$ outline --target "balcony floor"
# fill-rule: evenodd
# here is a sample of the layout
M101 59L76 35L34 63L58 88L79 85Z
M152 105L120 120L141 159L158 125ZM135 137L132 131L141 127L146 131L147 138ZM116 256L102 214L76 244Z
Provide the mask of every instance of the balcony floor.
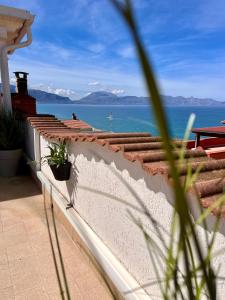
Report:
M59 290L49 241L43 204L43 197L31 178L27 176L9 178L0 178L0 291L1 299L7 300L12 299L20 300L29 299L35 300L39 299L43 300L48 299L61 299ZM57 227L67 276L72 299L99 300L113 299L106 285L103 280L94 268L89 259L80 248L69 236L64 228L57 221Z

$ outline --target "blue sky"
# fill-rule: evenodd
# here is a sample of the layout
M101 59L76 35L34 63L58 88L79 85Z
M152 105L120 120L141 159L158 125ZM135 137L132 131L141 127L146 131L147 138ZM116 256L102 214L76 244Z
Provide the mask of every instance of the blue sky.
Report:
M64 95L68 95L73 99L77 99L91 92L99 90L106 90L121 95L146 95L142 77L128 30L118 14L108 0L30 0L1 0L1 4L28 9L37 16L33 25L33 43L29 48L17 50L10 59L10 72L17 70L23 70L30 73L30 86ZM208 97L225 101L225 0L186 0L156 0L133 0L140 29L144 40L158 77L160 86L163 94L202 97Z

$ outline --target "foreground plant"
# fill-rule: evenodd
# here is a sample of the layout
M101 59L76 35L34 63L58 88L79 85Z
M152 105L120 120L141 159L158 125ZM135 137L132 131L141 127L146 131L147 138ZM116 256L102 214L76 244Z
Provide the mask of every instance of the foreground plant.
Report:
M23 123L18 113L13 112L9 112L0 108L0 176L11 177L16 175L18 170L19 164L22 154L22 149L24 145L24 130Z
M24 138L24 130L22 121L20 117L17 113L13 113L0 109L0 150L14 150L23 148Z
M59 144L55 143L51 143L47 148L50 150L50 154L43 157L42 160L43 162L47 162L49 166L51 166L53 165L58 167L65 164L68 160L68 155L66 149L66 144L67 143L63 142Z
M161 245L157 244L141 222L130 211L130 216L135 223L139 226L143 233L162 296L165 299L203 299L203 297L210 299L217 299L217 285L216 287L217 276L212 266L212 251L215 240L216 232L219 225L219 216L214 225L214 230L210 239L207 234L206 218L215 207L219 210L224 203L225 197L223 196L217 200L214 206L205 211L200 214L199 219L195 222L191 216L188 204L188 195L189 189L193 187L201 167L193 174L189 164L184 160L185 144L180 150L180 157L178 165L175 163L174 152L171 146L171 139L166 114L152 67L143 43L140 37L131 2L130 0L118 1L120 0L110 0L126 23L130 31L137 53L145 81L151 104L156 120L162 140L170 170L174 196L174 211L171 224L170 239L169 243L164 242L162 230L157 226L157 222L151 215L142 201L136 197L149 221L153 225L158 236L161 240ZM205 235L206 245L202 244L198 236L196 226L197 224L201 224L205 230ZM180 178L181 166L187 167L187 173L185 181L181 182ZM135 196L135 193L130 186L130 190ZM198 199L197 192L195 197ZM201 207L199 200L199 209Z
M50 154L43 157L42 160L43 163L47 162L47 163L50 167L54 175L55 179L60 181L69 180L70 176L71 163L68 160L68 155L66 149L66 143L65 141L59 144L53 143L47 147L50 151Z

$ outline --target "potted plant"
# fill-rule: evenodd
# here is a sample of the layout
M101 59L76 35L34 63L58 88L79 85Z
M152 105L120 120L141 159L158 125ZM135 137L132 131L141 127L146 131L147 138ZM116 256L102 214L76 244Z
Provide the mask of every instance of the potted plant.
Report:
M43 157L44 161L46 161L51 169L54 176L56 180L61 181L69 180L70 176L71 163L68 160L68 155L66 151L66 144L67 143L63 142L59 144L53 143L47 147L50 151L50 155L45 156Z
M1 109L0 112L0 176L7 177L15 176L17 172L20 159L22 154L22 150L24 142L24 130L23 123L21 119L18 114L5 111L5 110Z

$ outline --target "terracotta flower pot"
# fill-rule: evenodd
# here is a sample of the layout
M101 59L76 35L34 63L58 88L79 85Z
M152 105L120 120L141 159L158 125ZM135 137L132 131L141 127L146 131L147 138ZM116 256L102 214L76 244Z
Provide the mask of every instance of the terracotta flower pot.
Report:
M19 149L15 150L0 150L0 176L5 177L12 177L16 175L18 168L19 163L22 153L22 149Z
M64 181L69 180L70 176L71 163L67 161L65 164L59 166L55 165L50 165L50 167L54 176L56 180L60 181Z

